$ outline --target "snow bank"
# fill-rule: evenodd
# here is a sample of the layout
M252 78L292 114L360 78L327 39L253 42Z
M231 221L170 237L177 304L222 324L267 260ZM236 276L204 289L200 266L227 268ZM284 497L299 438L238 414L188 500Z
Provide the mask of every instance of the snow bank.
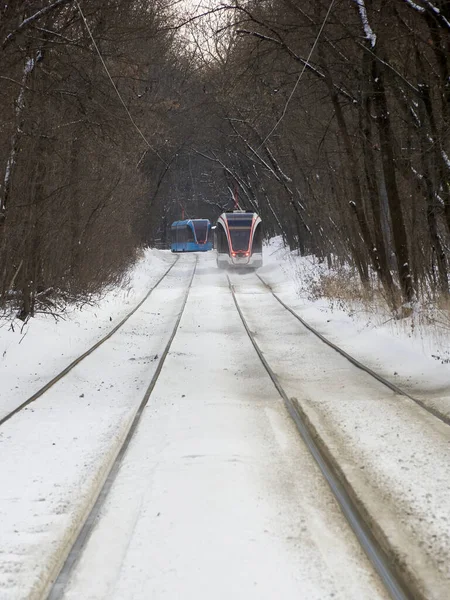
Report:
M174 260L170 252L146 249L138 261L124 278L122 286L110 290L101 297L93 298L93 305L69 306L62 319L56 321L54 317L40 314L28 321L25 325L18 319L0 321L0 416L4 415L14 407L20 404L50 380L73 360L107 334L144 296Z

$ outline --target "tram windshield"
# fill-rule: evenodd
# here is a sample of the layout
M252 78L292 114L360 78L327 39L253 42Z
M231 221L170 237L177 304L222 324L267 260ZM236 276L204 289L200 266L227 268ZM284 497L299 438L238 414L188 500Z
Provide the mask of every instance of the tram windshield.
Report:
M197 241L199 243L204 243L207 241L208 233L208 225L209 221L207 220L195 220L197 221L193 221L193 224Z
M228 218L228 225L231 239L232 249L236 252L243 251L247 251L249 248L250 236L253 219L253 215L232 215L233 218L230 218L231 214Z

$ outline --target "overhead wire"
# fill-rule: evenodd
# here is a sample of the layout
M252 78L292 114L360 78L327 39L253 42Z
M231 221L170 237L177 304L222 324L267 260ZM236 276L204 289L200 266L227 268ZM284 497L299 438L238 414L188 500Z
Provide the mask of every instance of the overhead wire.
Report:
M129 118L134 127L146 144L149 149L166 165L166 161L161 156L156 149L152 146L135 121L129 110L118 89L114 82L106 64L95 40L92 33L86 18L79 4L78 0L75 0L75 4L80 14L95 49L101 61L105 71Z
M312 55L319 40L334 4L336 0L331 0L331 1L326 14L319 31L315 39L308 56L290 94L286 102L280 117L272 129L267 135L261 143L257 150L257 151L264 145L274 132L277 128L285 116L289 105L292 98L309 63Z

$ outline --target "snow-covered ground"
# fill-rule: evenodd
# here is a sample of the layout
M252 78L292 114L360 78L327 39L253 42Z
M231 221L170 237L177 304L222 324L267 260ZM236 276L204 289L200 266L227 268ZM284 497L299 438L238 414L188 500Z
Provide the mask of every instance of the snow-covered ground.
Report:
M408 579L416 578L418 587L427 599L445 598L450 580L450 527L448 520L450 501L450 428L410 399L395 393L326 345L300 323L270 294L253 274L243 275L232 273L231 279L244 315L261 349L289 397L294 399L337 462L371 521L377 523L388 540L398 562L407 567Z
M321 264L313 257L301 257L283 247L280 238L275 238L265 249L264 266L258 271L265 281L271 285L276 293L307 322L327 338L342 348L352 356L413 396L425 401L440 412L450 416L450 325L443 322L441 326L435 322L427 324L419 309L411 318L397 320L382 312L370 311L361 304L354 303L343 308L342 304L330 298L311 299L312 291L320 276L327 273L326 264Z
M180 310L193 266L193 257L187 257L183 264L178 263L133 316L115 334L40 398L2 425L0 432L0 599L42 598L51 579L55 576L83 521L88 513L116 455L156 368ZM52 357L48 355L47 369L53 371ZM29 380L26 379L25 393L29 394ZM111 314L108 306L107 318Z
M239 599L307 598L313 600L331 598L375 600L386 596L352 535L307 449L303 446L279 396L247 338L230 293L224 273L217 270L212 256L202 255L192 291L177 334L159 380L89 543L63 597L67 599L113 600L158 598Z
M103 517L67 593L69 598L167 598L199 596L272 598L277 597L309 597L371 598L384 597L376 579L305 452L280 401L259 366L232 305L224 274L216 270L213 253L200 256L192 294L164 370L105 508ZM129 426L178 315L195 259L185 255L127 324L51 390L0 428L0 600L42 598L84 519ZM401 420L404 400L390 394L376 422L378 385L368 392L365 410L373 406L373 424L340 398L333 403L331 394L348 382L342 366L329 378L320 375L327 368L325 351L316 362L311 355L297 356L289 372L282 372L291 357L282 334L287 323L267 322L263 294L248 276L233 274L243 305L260 307L260 318L252 325L285 378L291 396L306 397L313 411L321 409L326 441L353 473L367 468L367 480L386 490L387 516L382 526L393 527L389 516L397 511L399 545L405 530L418 547L413 557L432 556L442 542L442 557L449 554L447 529L441 538L439 527L445 527L445 507L450 505L446 486L427 489L434 472L436 483L448 481L445 459L450 445L446 425L428 425L417 407L406 410L404 428L391 427L388 435L399 438L397 461L377 460L384 440L383 421ZM405 331L390 323L379 325L375 316L349 314L322 300L310 300L307 286L316 268L311 259L295 257L275 241L265 249L265 266L258 272L309 323L356 358L450 415L450 365L430 356L445 351L444 334ZM20 330L17 322L0 326L0 416L22 402L118 323L143 297L175 258L167 251L148 250L130 275L129 287L111 291L97 306L71 311L63 322L39 316ZM446 598L440 591L448 570L437 558L435 566L442 576L433 598ZM314 405L313 391L321 393L322 382L328 393L322 405ZM428 507L433 522L420 524L421 512ZM302 369L310 374L309 384L297 382ZM354 452L360 441L364 442L356 459ZM413 445L417 456L406 456Z
M170 252L147 249L119 288L111 290L101 298L93 299L93 305L86 305L82 308L69 306L67 311L58 322L52 315L40 315L28 321L25 325L19 320L0 320L0 418L25 400L55 376L79 355L85 351L103 337L133 309L174 261L174 257Z

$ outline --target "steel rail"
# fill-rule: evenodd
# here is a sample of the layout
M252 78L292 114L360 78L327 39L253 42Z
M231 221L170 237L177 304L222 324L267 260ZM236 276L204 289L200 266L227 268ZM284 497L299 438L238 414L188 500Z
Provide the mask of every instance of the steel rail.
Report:
M30 404L35 401L72 370L76 366L106 341L123 326L126 322L143 304L175 265L180 257L176 255L176 259L151 288L140 302L136 305L134 309L130 312L107 334L86 351L73 361L58 374L30 397L2 418L0 420L0 426L7 422L11 418Z
M177 332L188 298L196 270L198 259L196 255L196 260L182 306L169 339L161 356L154 374L132 421L124 441L120 447L94 504L91 509L72 546L63 565L51 587L45 600L61 600L72 572L79 559L96 523L103 505L110 491L119 471L124 456L136 430L145 408L156 384L173 341Z
M237 300L234 286L227 274L228 283L236 308L249 338L264 367L281 397L303 440L317 464L339 505L346 519L363 549L393 600L411 600L417 596L406 584L401 575L394 570L388 555L376 539L351 496L352 491L348 483L343 484L339 475L339 469L335 460L320 448L326 446L315 431L315 435L319 442L317 443L306 421L297 406L287 395L274 372L269 365L255 339L247 323Z
M438 419L446 425L450 425L450 416L444 414L434 408L429 406L421 400L411 395L407 392L385 378L353 357L344 350L329 340L303 319L276 294L268 283L256 272L257 277L283 307L289 312L306 328L326 344L345 358L356 367L364 371L384 385L396 393L406 397L418 405L423 409Z

